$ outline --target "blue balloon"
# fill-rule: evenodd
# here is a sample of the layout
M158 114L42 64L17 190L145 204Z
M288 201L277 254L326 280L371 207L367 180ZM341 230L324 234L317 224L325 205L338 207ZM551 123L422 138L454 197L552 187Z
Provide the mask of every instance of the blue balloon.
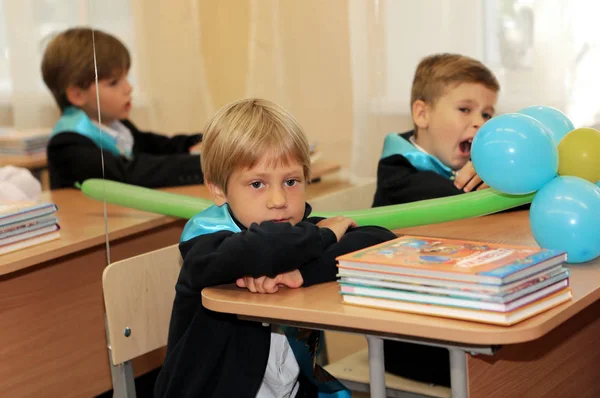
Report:
M473 140L471 156L474 168L483 181L492 187L504 193L511 194L525 194L533 192L539 189L546 183L556 176L558 169L558 151L549 132L536 120L526 115L513 113L500 115L491 119L482 125Z
M533 235L537 243L543 248L567 251L568 263L579 263L589 261L600 256L600 188L586 180L572 176L559 176L548 183L535 195L530 210L530 223Z
M559 143L566 134L575 129L574 125L568 117L559 110L548 106L531 106L520 110L518 113L530 116L539 121L545 127L549 130L553 137L555 144L558 145Z

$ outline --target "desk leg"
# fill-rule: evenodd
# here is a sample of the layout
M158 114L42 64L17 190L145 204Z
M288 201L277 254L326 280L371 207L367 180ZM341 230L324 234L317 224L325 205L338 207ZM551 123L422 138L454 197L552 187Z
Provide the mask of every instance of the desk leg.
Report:
M466 371L466 352L457 348L448 348L450 356L451 385L452 398L468 398L467 374Z
M376 337L367 335L366 337L368 344L369 361L370 383L370 394L371 398L386 398L385 373L383 343L383 339Z

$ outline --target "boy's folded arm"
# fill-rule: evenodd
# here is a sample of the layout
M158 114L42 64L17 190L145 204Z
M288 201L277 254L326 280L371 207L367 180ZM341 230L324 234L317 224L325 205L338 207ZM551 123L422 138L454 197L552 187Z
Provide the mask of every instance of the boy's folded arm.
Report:
M253 223L248 230L237 233L222 231L212 234L199 236L179 245L184 261L179 282L192 291L198 293L205 287L235 282L239 278L246 276L258 277L263 276L272 277L296 269L322 255L337 239L331 230L318 227L310 222L301 222L293 226L288 223L263 222L259 225Z
M91 140L76 133L64 133L53 138L53 142L48 149L49 160L59 169L65 169L77 181L81 182L90 178L102 178L102 171L104 167L104 178L108 179L151 188L156 187L171 186L203 183L203 178L200 163L200 156L187 154L161 155L154 155L143 153L134 154L134 159L130 160L123 156L118 156L106 151L101 151Z
M194 134L180 134L169 136L148 131L139 131L134 124L128 120L121 121L133 133L136 145L139 145L142 152L154 154L167 154L184 153L188 152L190 147L194 146L202 140L202 134L198 133Z
M312 285L336 280L336 275L338 271L336 257L390 240L396 238L395 234L387 229L375 226L365 226L351 229L344 234L340 241L332 245L320 256L316 259L305 264L299 269L303 279L303 286L307 287Z
M185 185L199 184L203 183L203 173L201 169L200 159L200 155L185 154L155 155L144 153L139 153L135 155L133 160L121 164L124 175L124 181L131 184L152 187L176 186Z

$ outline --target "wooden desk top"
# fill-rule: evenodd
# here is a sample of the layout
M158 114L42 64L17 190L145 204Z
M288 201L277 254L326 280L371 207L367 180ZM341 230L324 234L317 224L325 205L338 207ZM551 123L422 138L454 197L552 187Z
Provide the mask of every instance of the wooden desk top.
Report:
M44 168L47 166L47 161L46 152L39 154L31 156L18 156L0 155L0 167L11 165L17 167L26 168L30 170L34 170Z
M59 239L0 256L0 275L6 274L50 260L105 243L105 228L103 208L103 203L87 197L77 189L63 189L54 191L43 192L41 200L57 204L58 208L57 214L61 228ZM116 239L127 236L176 221L176 219L161 215L144 212L115 205L107 204L108 227L110 240Z
M573 300L513 326L507 327L367 308L342 304L337 283L333 282L304 289L284 289L273 295L253 294L232 284L206 289L202 292L204 305L210 310L236 314L256 319L277 321L300 322L317 326L347 329L369 333L376 332L393 335L401 335L479 345L497 345L524 342L534 340L544 335L588 306L600 299L600 258L586 264L570 265ZM522 211L426 226L402 229L394 232L517 244L535 244L530 231L527 211Z
M87 197L75 188L43 192L41 200L57 204L61 237L57 240L49 242L0 256L0 275L6 274L98 245L105 243L105 227L103 214L103 203ZM178 221L178 219L158 214L150 213L115 205L107 204L109 240L118 239L164 225ZM350 186L349 182L335 178L329 179L325 178L319 182L308 186L307 195L308 199ZM205 186L201 185L187 186L162 189L169 192L209 199L210 194Z

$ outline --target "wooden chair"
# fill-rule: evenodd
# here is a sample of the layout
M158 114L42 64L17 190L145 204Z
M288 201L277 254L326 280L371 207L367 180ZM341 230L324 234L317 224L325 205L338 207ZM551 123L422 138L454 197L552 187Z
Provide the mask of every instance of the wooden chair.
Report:
M132 359L167 345L170 316L175 295L175 286L182 262L177 244L168 247L113 263L106 267L103 273L103 287L106 315L106 329L113 387L114 397L132 398L136 396L135 389Z

